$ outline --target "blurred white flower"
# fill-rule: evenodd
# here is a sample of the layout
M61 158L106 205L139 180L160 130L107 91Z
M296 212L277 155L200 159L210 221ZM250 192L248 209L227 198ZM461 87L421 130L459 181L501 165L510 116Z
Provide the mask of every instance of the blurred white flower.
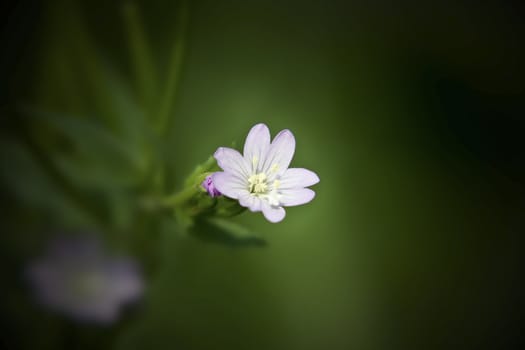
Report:
M90 237L62 237L51 242L46 253L29 264L26 273L35 295L39 302L53 310L80 321L109 324L114 322L118 319L121 307L125 304L135 301L143 295L143 281L138 266L132 259L108 256L101 246L100 242Z

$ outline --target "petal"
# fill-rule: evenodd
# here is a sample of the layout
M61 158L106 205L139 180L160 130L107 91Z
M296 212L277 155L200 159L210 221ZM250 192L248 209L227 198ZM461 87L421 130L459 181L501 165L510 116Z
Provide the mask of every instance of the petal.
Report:
M249 165L246 161L238 151L230 148L224 147L219 147L215 153L214 156L217 161L218 165L225 171L233 174L241 178L249 178Z
M143 284L139 269L136 263L128 259L122 259L116 259L108 264L106 272L110 281L107 286L111 288L111 293L122 302L131 301L137 299L142 295L143 289Z
M224 195L231 198L236 199L241 195L249 193L247 189L247 184L240 179L236 176L230 173L224 172L217 172L212 175L212 180L216 188Z
M280 175L284 173L288 167L293 157L295 149L295 139L291 131L287 130L283 130L276 136L271 144L262 169L269 175L275 174Z
M313 190L306 188L301 188L299 189L292 189L284 190L280 191L281 195L280 199L280 203L284 206L295 206L304 204L309 202L315 197L315 193Z
M252 172L260 172L266 155L270 146L270 133L268 127L264 124L260 123L252 127L246 139L244 146L244 157L251 166Z
M302 168L288 168L280 180L280 189L285 189L302 188L314 185L320 181L316 173L306 169Z
M271 206L268 202L264 201L261 201L263 214L267 220L273 223L275 223L279 222L284 219L286 213L284 208L280 207Z
M245 194L244 194L239 197L239 201L240 205L249 208L250 211L255 212L261 211L261 199L249 193Z

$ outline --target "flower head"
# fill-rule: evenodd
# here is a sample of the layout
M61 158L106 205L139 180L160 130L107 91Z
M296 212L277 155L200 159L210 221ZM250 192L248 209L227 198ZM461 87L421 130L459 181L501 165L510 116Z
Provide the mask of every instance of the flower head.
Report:
M319 182L318 176L312 171L301 168L288 168L295 150L295 138L289 130L282 130L270 143L270 133L268 127L264 124L256 124L250 131L245 141L243 155L231 148L221 147L215 152L214 156L223 171L214 173L212 177L213 184L223 195L238 200L241 206L247 207L253 212L262 211L266 219L272 222L279 222L286 216L284 206L295 206L310 202L315 197L315 192L307 187Z
M111 257L107 256L98 242L92 238L84 237L62 238L52 241L46 254L32 262L27 269L27 276L38 300L44 305L55 311L62 313L77 320L109 324L118 318L121 306L137 299L142 295L143 284L137 265L131 259Z

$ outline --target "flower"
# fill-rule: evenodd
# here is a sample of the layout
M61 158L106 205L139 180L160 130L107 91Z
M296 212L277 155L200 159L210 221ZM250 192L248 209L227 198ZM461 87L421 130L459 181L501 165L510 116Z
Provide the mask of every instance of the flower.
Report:
M63 237L50 242L47 253L29 264L26 273L38 301L53 310L61 313L80 321L101 323L106 324L114 322L118 318L121 305L137 300L143 293L143 284L138 267L133 260L107 256L98 242L92 238L84 237L69 238Z
M212 177L213 184L223 195L238 200L240 205L248 208L253 212L262 211L267 220L275 223L280 221L286 216L284 206L295 206L310 202L315 197L315 192L307 187L319 182L318 176L312 171L301 168L288 168L295 150L295 139L290 130L283 130L270 142L270 133L268 127L264 124L257 124L250 130L244 145L244 155L233 149L225 147L218 148L214 156L223 171L214 173Z
M204 180L201 185L208 193L211 198L216 197L221 195L221 193L220 191L216 189L212 180L212 176L210 175L208 175Z

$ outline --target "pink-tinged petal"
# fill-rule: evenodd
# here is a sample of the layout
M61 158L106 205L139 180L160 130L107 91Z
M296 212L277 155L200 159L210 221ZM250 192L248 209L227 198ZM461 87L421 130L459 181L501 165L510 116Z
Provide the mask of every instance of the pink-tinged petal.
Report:
M218 165L225 171L233 174L241 178L248 178L250 173L249 171L250 165L237 150L225 147L219 147L215 153L214 156L217 161Z
M255 212L261 211L261 199L249 193L245 194L244 194L239 197L239 203L241 206L249 208L250 211Z
M316 173L306 169L302 168L289 168L283 175L280 180L280 189L287 189L302 188L314 185L320 181Z
M243 182L240 178L230 173L224 172L217 172L212 175L212 180L215 186L222 194L226 196L234 199L238 199L241 195L249 193L247 189L247 184Z
M270 146L270 133L268 127L264 124L260 123L252 127L246 139L244 146L244 157L251 166L252 172L260 172L266 155Z
M284 173L288 167L293 157L295 149L295 139L291 131L287 130L283 130L276 136L271 144L262 169L269 175L275 174L276 175L280 175Z
M261 201L263 214L267 220L273 223L275 223L279 222L283 220L286 214L285 209L281 207L279 207L271 206L268 202L264 201Z
M213 185L212 176L210 175L208 175L203 181L201 184L201 187L206 190L210 197L216 197L221 195L220 191L216 189L214 183Z
M315 193L313 190L306 188L299 189L292 189L284 190L280 191L281 195L280 200L279 198L280 203L284 206L295 206L304 204L309 202L315 197Z

